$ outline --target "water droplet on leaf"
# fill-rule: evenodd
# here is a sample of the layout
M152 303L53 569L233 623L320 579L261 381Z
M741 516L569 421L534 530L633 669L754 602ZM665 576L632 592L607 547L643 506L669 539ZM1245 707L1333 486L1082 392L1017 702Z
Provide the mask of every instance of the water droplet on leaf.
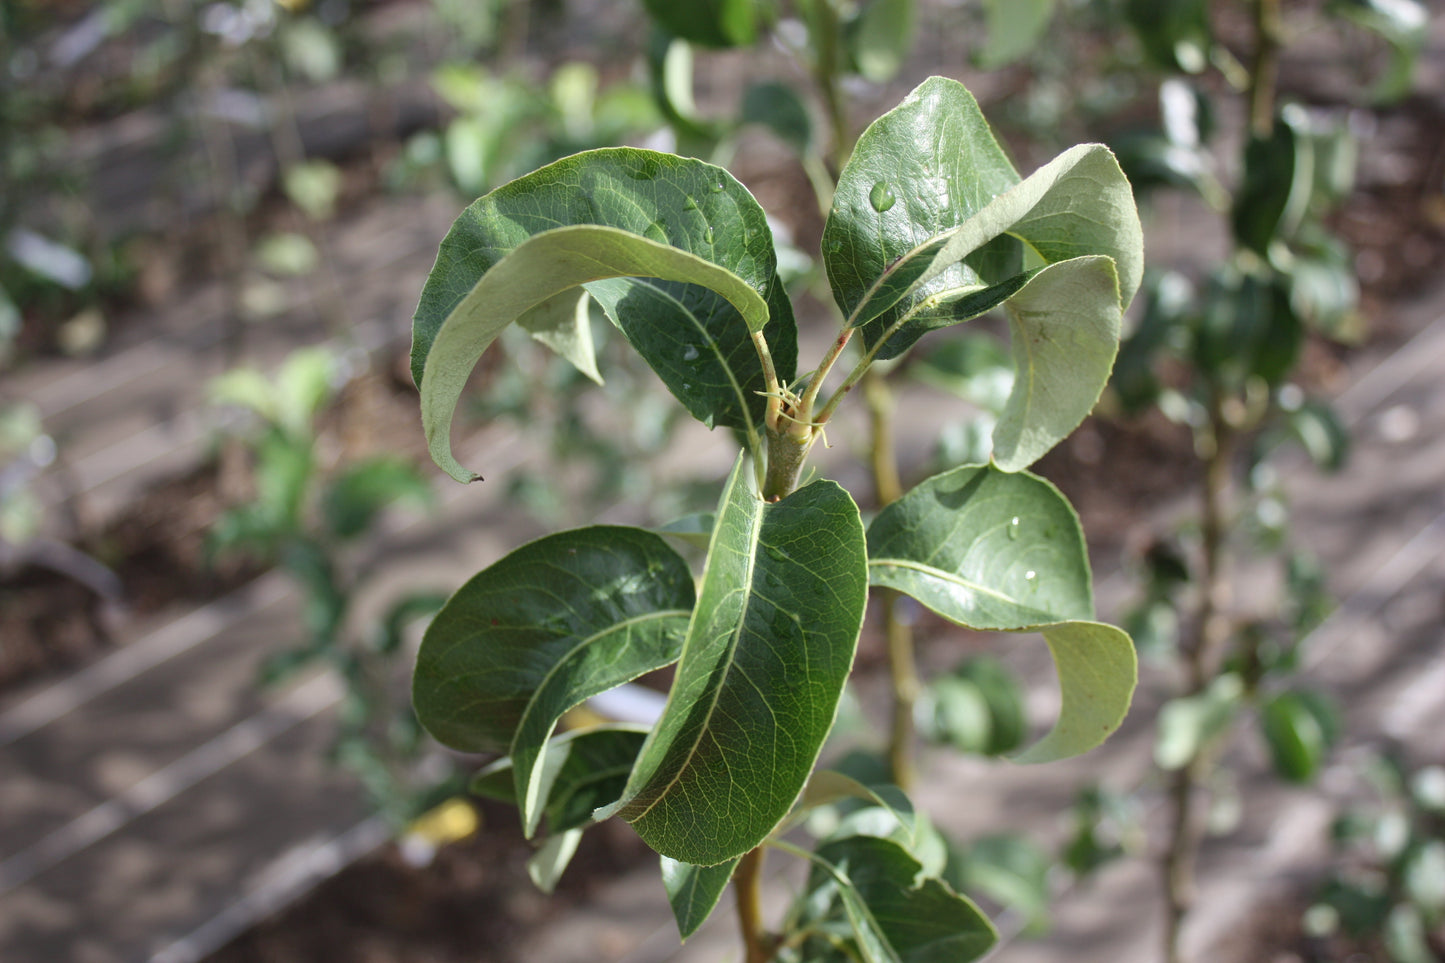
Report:
M877 212L882 213L887 211L894 205L896 198L886 181L880 180L874 184L870 192L869 199L871 205Z
M695 345L691 344L687 344L684 348L682 356L683 360L689 362L697 360L700 355L699 348Z
M1008 538L1016 540L1019 536L1020 524L1020 519L1017 515L1011 518L1007 528Z
M706 229L704 236L705 243L709 245L713 245L715 240L714 230L710 227Z
M687 197L684 202L683 207L684 210L697 210L697 205L694 199L690 197Z
M719 193L723 191L725 186L722 181L717 181L712 185L711 189L713 193Z

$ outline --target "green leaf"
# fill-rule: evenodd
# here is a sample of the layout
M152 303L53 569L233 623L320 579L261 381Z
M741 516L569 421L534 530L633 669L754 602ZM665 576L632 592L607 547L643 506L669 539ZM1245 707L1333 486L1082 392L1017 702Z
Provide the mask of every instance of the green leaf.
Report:
M838 896L854 932L862 959L871 963L960 963L981 957L997 940L997 931L973 903L937 878L919 878L923 866L894 841L868 836L855 836L821 845L814 856L815 869L809 888L815 891L829 882L836 884Z
M642 0L653 21L675 36L699 45L716 48L741 47L751 46L757 38L764 8L757 0L692 0L686 3L678 3L673 0Z
M978 53L977 60L980 67L986 70L994 70L1009 64L1030 52L1046 30L1054 13L1054 0L984 0L987 28L987 43Z
M548 838L533 856L528 859L527 866L528 873L535 886L544 893L551 894L555 888L563 872L575 853L583 834L583 829L573 829Z
M610 526L596 526L550 535L519 548L473 578L451 598L424 634L413 682L413 698L420 721L441 742L467 752L509 752L515 765L516 796L528 834L535 828L545 801L541 769L547 741L563 713L586 699L676 660L693 600L693 580L684 562L660 537L641 530Z
M1119 344L1122 314L1118 299L1118 282L1114 262L1105 256L1075 258L1043 268L1005 304L1010 325L1012 348L1018 377L993 433L993 461L1007 472L1026 468L1076 428L1093 408L1107 382Z
M1000 660L984 657L977 657L966 660L954 669L949 678L972 685L983 700L988 714L987 739L975 750L990 755L999 755L1018 749L1027 734L1027 722L1020 685L1012 672Z
M1142 234L1130 189L1111 153L1101 145L1083 145L1066 151L1022 182L997 144L972 95L955 81L932 77L865 131L842 174L824 233L825 262L835 298L852 325L862 325L869 347L888 337L880 357L893 357L922 333L895 329L915 315L943 314L954 324L989 309L1022 285L1023 244L1037 265L1097 254L1113 258L1119 277L1119 305L1127 306L1139 284L1142 268ZM967 294L967 316L951 305ZM1014 242L995 241L1006 233Z
M933 77L865 131L841 177L824 233L825 264L837 303L881 360L897 356L930 330L968 320L1003 303L1008 305L1018 378L994 436L996 461L1013 471L1029 465L1077 425L1099 397L1118 346L1120 317L1139 286L1142 270L1142 234L1130 187L1112 154L1102 144L1073 147L1021 182L997 145L972 96L958 83Z
M865 0L858 13L845 27L845 37L850 58L858 73L872 83L883 83L893 78L906 60L912 47L915 30L915 0Z
M423 419L434 460L460 481L474 478L452 458L448 435L453 408L476 361L503 329L549 299L585 283L616 277L641 277L699 284L715 291L736 308L749 332L762 331L769 321L768 298L775 282L775 254L765 215L747 190L722 168L655 152L616 147L568 157L512 182L477 200L463 212L443 241L413 320L412 373L422 391Z
M1425 5L1415 0L1332 0L1328 7L1329 12L1350 20L1380 35L1392 47L1392 58L1385 72L1377 81L1371 97L1377 102L1390 103L1408 94L1413 83L1416 61L1428 42L1429 13Z
M781 140L801 156L807 155L812 150L813 138L812 121L806 105L794 88L778 82L765 82L751 85L744 94L741 109L741 119L743 123L759 124L768 128Z
M870 346L881 338L891 315L868 325L913 288L932 262L928 255L942 247L947 236L1019 181L1019 176L997 143L974 98L960 83L932 77L863 131L841 175L823 235L824 262L835 299L852 324L862 324ZM961 269L934 288L980 283L975 272ZM980 245L1002 231L981 238ZM933 287L919 294L934 294ZM956 263L965 251L952 258Z
M1338 733L1338 717L1332 706L1316 693L1292 690L1281 693L1265 703L1260 712L1261 728L1276 770L1284 778L1293 782L1304 783L1312 780L1319 770Z
M329 483L322 496L321 509L328 529L339 538L346 539L356 537L369 529L378 513L389 504L401 500L424 506L431 504L433 497L432 489L408 460L394 457L382 456L355 463Z
M554 835L592 824L595 810L612 803L620 796L647 731L645 727L623 724L610 724L587 729L567 732L550 740L537 778L538 790L548 833ZM481 770L473 779L469 790L475 794L511 803L516 803L516 772L511 757L504 757Z
M964 466L927 479L879 513L868 530L870 583L904 592L950 621L976 629L1037 630L1043 633L1057 667L1063 699L1061 714L1051 733L1017 759L1034 762L1081 753L1098 745L1123 719L1135 685L1137 669L1133 645L1123 631L1092 621L1091 575L1078 518L1054 485L1026 473L1007 473L990 466Z
M1240 244L1267 258L1270 246L1277 236L1288 233L1293 212L1297 215L1307 203L1314 177L1309 138L1298 128L1300 124L1287 110L1277 118L1271 133L1265 137L1252 136L1245 148L1242 180L1232 208L1231 220L1235 237Z
M740 857L716 865L704 867L680 862L662 855L661 860L662 881L678 926L680 938L685 941L705 922L719 900L731 877Z
M1146 54L1155 65L1166 70L1181 70L1188 73L1200 73L1208 64L1213 41L1209 19L1208 0L1127 0L1124 9L1125 18L1136 33Z
M667 706L643 750L618 811L655 850L674 859L705 866L724 862L753 848L783 819L806 781L831 725L853 656L866 600L867 573L863 531L856 504L835 482L818 481L774 503L765 503L750 487L741 457L722 495L699 596Z
M597 369L592 334L588 294L584 288L571 288L543 301L518 318L519 325L535 338L563 357L595 383L600 384L604 381Z
M995 338L981 334L962 334L941 341L930 348L927 354L905 370L924 383L950 392L979 407L996 414L1003 409L1012 390L1014 379L1013 363L1009 354Z
M1042 929L1047 923L1050 898L1049 877L1052 864L1048 856L1036 845L1024 837L1013 835L996 835L975 840L949 865L948 880L957 890L983 894L1002 905L1022 913L1028 921L1031 929Z
M706 426L735 428L751 434L762 424L766 406L766 378L748 327L736 308L721 296L698 285L636 278L594 282L588 288L606 313L689 412ZM775 277L767 296L770 319L764 332L779 380L788 384L796 369L796 334L792 309L781 281Z
M1193 762L1202 750L1228 730L1238 714L1244 692L1242 679L1236 674L1228 673L1215 678L1206 690L1198 695L1177 698L1165 703L1159 712L1154 753L1155 765L1166 771L1181 769Z
M846 799L863 800L887 812L895 823L904 830L906 838L900 842L911 850L922 840L922 831L911 801L901 789L892 785L868 785L844 773L833 770L820 770L811 775L798 804L798 813Z

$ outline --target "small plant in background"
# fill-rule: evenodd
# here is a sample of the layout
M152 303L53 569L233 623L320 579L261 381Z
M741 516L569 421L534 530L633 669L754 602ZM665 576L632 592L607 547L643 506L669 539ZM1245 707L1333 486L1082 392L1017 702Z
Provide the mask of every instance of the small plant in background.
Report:
M1180 689L1159 713L1155 761L1168 780L1167 837L1161 863L1167 907L1166 959L1181 960L1180 930L1192 900L1195 859L1206 822L1208 786L1219 804L1231 795L1218 759L1240 721L1253 717L1280 778L1305 783L1317 775L1338 735L1337 714L1324 695L1303 687L1298 679L1303 644L1329 607L1318 567L1290 546L1286 498L1267 456L1283 442L1298 442L1320 467L1332 471L1344 462L1348 437L1327 403L1309 399L1294 381L1307 337L1352 338L1359 334L1358 292L1348 248L1327 229L1327 214L1353 190L1357 144L1343 120L1278 101L1276 89L1285 32L1279 0L1252 1L1250 48L1242 62L1214 39L1206 0L1172 4L1129 3L1124 10L1146 57L1169 75L1159 89L1160 130L1134 132L1117 142L1121 163L1138 191L1168 186L1193 190L1226 219L1233 250L1199 282L1170 271L1146 277L1140 320L1122 346L1112 383L1114 399L1129 413L1153 406L1193 429L1201 477L1199 515L1178 537L1159 540L1143 557L1144 596L1127 622L1142 648L1173 653ZM1247 126L1237 185L1227 186L1209 151L1216 111L1204 86L1189 77L1215 65L1240 94ZM1235 601L1232 570L1248 558L1256 569L1270 558L1279 566L1281 596ZM1335 4L1372 22L1390 16L1384 4ZM1389 5L1400 20L1414 19L1416 3Z
M1397 963L1434 963L1445 956L1445 768L1433 765L1412 770L1391 755L1367 753L1359 768L1373 798L1349 805L1333 824L1334 866L1330 877L1320 886L1303 918L1307 960L1344 958Z
M329 444L317 422L348 375L346 364L325 348L294 351L271 378L254 369L237 368L215 380L210 391L213 403L243 412L246 423L233 433L248 453L254 492L250 500L227 511L216 523L210 535L210 549L218 555L235 554L280 566L295 582L303 594L303 637L297 644L273 654L262 667L262 681L273 685L316 663L335 671L346 685L334 750L337 760L359 774L379 809L399 825L416 816L444 792L447 772L425 757L423 736L404 700L398 697L396 670L406 656L406 628L434 613L444 599L433 593L409 593L393 601L373 624L356 627L353 610L364 589L363 577L346 550L374 534L383 509L400 501L423 507L432 504L431 489L409 461L390 455L355 458L328 450Z
M514 321L586 372L596 364L578 300L591 298L696 420L731 429L743 448L716 509L701 580L657 533L603 525L556 533L517 549L463 585L426 630L413 683L420 719L446 745L507 756L481 777L488 792L511 791L527 835L544 834L542 878L555 880L590 823L618 814L663 856L663 877L684 937L695 931L733 880L747 959L894 959L928 953L976 959L995 939L987 920L946 882L947 850L896 788L814 770L851 665L870 586L905 593L951 621L977 628L1043 631L1059 670L1063 711L1053 730L1019 758L1040 762L1093 748L1121 721L1134 685L1133 646L1120 630L1093 621L1087 558L1075 513L1053 486L1023 471L1083 419L1109 376L1121 314L1141 276L1140 230L1127 183L1106 149L1078 146L1022 179L999 150L974 100L959 84L934 77L867 129L841 171L823 237L822 257L845 323L816 368L798 377L796 330L767 219L755 200L721 167L634 148L592 151L559 161L494 191L465 210L443 243L414 320L413 361L432 458L460 482L477 478L451 455L450 422L468 376L488 346ZM806 458L843 401L876 361L900 355L927 334L1001 306L1008 313L1015 363L1022 372L993 433L993 462L955 467L905 492L866 526L847 491L806 471ZM552 736L563 714L589 697L677 661L667 708L651 728L605 726ZM798 854L814 867L798 904L774 927L764 921L758 887L765 848ZM874 815L845 821L809 852L780 837L808 808L858 796ZM847 373L825 392L830 374L851 352Z

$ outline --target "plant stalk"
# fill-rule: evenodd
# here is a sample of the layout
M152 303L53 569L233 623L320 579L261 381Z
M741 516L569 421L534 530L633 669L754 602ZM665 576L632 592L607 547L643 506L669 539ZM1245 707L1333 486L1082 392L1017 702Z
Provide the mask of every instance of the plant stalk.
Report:
M1273 129L1280 49L1282 45L1282 21L1279 0L1254 0L1255 45L1248 90L1250 127L1252 135L1258 138L1268 137Z
M1201 592L1192 625L1181 646L1185 673L1182 695L1193 697L1203 692L1218 670L1218 663L1229 636L1226 559L1227 513L1226 498L1236 440L1234 428L1224 416L1219 394L1215 391L1210 407L1212 446L1205 465L1204 483L1201 495ZM1201 832L1195 807L1197 791L1211 767L1212 754L1204 747L1190 763L1172 774L1168 799L1169 816L1168 843L1161 862L1166 907L1164 951L1165 963L1181 963L1180 934L1194 897L1194 877Z
M914 709L920 687L915 658L914 640L911 628L901 617L902 595L894 589L880 589L878 595L885 631L892 698L888 759L893 783L907 792L915 782L915 767L913 758L914 728ZM870 462L878 507L882 507L896 500L902 493L893 438L892 421L894 398L883 375L871 368L863 379L864 393L870 417Z
M743 856L734 872L732 880L735 892L737 912L745 949L745 963L768 963L774 956L775 938L765 930L762 918L761 878L765 851L761 844Z

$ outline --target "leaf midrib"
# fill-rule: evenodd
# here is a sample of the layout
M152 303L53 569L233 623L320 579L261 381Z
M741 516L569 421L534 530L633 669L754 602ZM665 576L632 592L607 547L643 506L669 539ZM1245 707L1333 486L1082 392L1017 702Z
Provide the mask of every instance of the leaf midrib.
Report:
M702 725L698 727L698 733L686 750L686 755L679 763L671 779L653 797L644 809L628 821L638 822L647 816L669 793L688 769L709 727L724 688L736 665L735 654L745 627L749 610L755 595L752 590L757 562L757 549L761 539L762 522L766 511L765 507L761 510L750 513L746 572L741 584L747 588L745 601L727 647L726 668L722 678L714 688ZM726 494L730 497L736 485L742 484L741 473L734 473L734 484ZM686 654L686 649L679 657L679 665Z
M907 559L887 558L869 559L868 564L870 568L887 566L915 571L1012 605L1027 613L1047 616L1046 620L1018 627L1018 630L1031 630L1049 626L1072 620L1059 618L1053 613L1032 607L1013 597L945 570Z

